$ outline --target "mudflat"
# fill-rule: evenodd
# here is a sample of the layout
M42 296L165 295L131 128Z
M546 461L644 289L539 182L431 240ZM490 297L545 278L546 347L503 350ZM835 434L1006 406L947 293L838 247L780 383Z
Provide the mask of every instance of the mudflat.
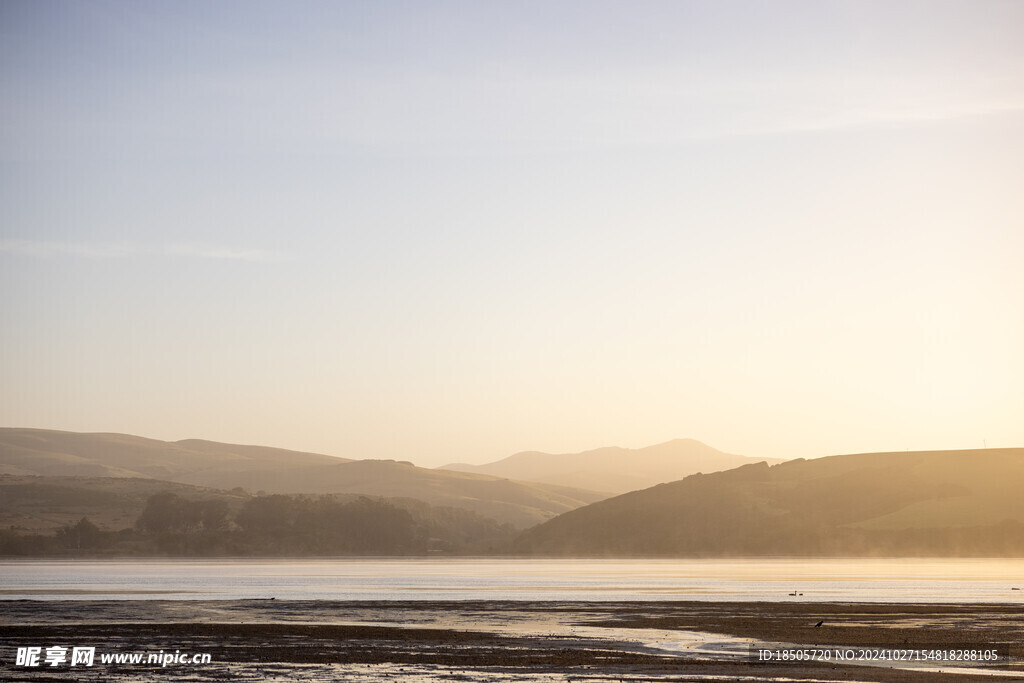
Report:
M374 681L393 680L512 681L758 680L855 681L1024 680L1024 613L1018 605L821 604L809 603L426 601L393 602L264 600L232 601L176 600L13 600L0 602L0 678L7 680L185 680ZM890 649L903 651L984 649L1002 646L998 663L951 661L838 661L821 653ZM762 649L812 659L762 662L754 653ZM73 648L96 648L92 665L70 663ZM18 649L38 647L38 665L18 661Z

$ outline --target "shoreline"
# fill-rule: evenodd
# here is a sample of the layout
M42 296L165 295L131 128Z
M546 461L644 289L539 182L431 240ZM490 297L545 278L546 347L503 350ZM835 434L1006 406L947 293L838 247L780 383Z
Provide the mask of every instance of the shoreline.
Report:
M14 654L18 646L95 646L98 652L186 652L210 654L212 663L201 666L96 665L90 672L108 680L178 680L186 671L191 681L260 679L271 666L279 680L324 681L336 679L373 681L402 676L427 680L504 681L549 680L705 680L710 677L780 680L926 681L941 676L950 680L1024 680L1024 615L1017 604L774 603L679 601L642 602L496 601L342 601L265 599L215 601L133 600L3 600L0 615L0 678L16 676L42 680L68 679L69 669L15 667ZM949 666L906 669L831 662L759 663L750 657L750 646L778 643L842 647L977 647L1010 642L1013 664L950 674Z

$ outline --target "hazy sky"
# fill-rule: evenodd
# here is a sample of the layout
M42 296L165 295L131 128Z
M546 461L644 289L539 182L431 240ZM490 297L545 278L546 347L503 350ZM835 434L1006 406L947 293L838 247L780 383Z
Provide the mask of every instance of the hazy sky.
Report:
M551 2L153 2L0 0L0 424L263 444L348 456L405 459L424 465L490 461L520 450L574 451L607 445L637 447L686 436L745 456L804 457L863 451L1024 445L1024 2Z

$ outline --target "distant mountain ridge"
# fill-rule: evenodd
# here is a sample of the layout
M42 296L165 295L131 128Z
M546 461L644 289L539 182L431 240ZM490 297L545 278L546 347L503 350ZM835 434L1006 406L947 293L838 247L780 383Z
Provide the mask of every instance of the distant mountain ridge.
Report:
M414 498L434 505L464 508L522 529L607 496L603 493L532 482L519 482L486 475L434 470L390 460L352 460L333 456L268 447L227 444L195 439L169 442L122 434L69 432L37 429L0 428L0 474L52 477L131 477L161 480L226 490L240 486L250 492L359 494L392 498Z
M873 453L788 461L774 466L758 464L712 474L694 475L679 481L621 495L567 513L523 533L518 540L518 551L530 555L639 556L1024 556L1024 448L953 451Z
M498 461L483 465L472 465L460 463L446 465L439 469L491 475L524 481L532 481L608 492L617 494L678 480L699 472L709 473L725 470L756 462L779 463L779 459L754 458L722 452L694 439L678 439L639 449L609 447L569 454L551 454L539 452L521 452Z

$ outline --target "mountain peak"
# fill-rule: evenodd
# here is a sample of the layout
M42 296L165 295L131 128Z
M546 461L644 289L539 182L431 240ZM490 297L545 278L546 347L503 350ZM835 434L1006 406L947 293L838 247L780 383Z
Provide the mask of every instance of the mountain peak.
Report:
M610 446L576 453L552 454L536 451L520 452L486 465L449 464L440 469L480 473L520 480L532 481L619 493L682 479L697 472L711 472L723 470L758 461L757 459L721 452L695 439L680 438L638 449Z

